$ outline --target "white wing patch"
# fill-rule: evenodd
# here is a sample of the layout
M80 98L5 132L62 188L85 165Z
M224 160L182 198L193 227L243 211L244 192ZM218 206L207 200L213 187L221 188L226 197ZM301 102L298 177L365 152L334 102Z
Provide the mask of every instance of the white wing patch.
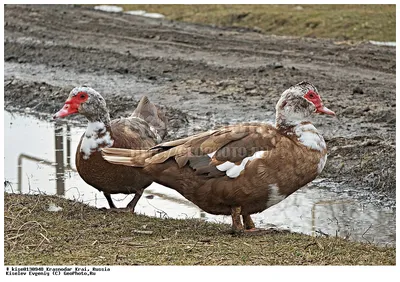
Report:
M324 139L318 132L316 128L311 124L306 124L304 125L300 124L295 127L295 133L297 136L300 143L311 149L322 151L327 148Z
M264 152L265 151L256 151L252 156L244 158L241 163L238 166L234 163L227 161L215 167L220 171L225 171L227 176L231 178L235 178L239 176L240 174L244 169L247 163L252 160L261 158L263 156ZM213 153L209 154L209 156L212 154L212 157L215 153L214 151Z
M218 170L223 171L227 171L237 165L234 164L234 163L228 161L224 162L224 163L217 166L216 167Z
M106 128L103 122L90 122L87 128L80 147L80 152L84 153L83 157L85 160L89 159L91 153L100 149L98 145L103 144L105 145L102 147L112 147L114 140L112 140L109 132L106 132ZM101 137L99 137L99 134L105 134Z
M216 151L213 152L208 154L209 157L212 158L213 158L214 154L215 156Z
M268 184L269 191L268 200L266 204L266 208L268 208L280 202L286 198L286 196L281 194L279 191L279 186L278 188L277 184L270 184L269 186Z

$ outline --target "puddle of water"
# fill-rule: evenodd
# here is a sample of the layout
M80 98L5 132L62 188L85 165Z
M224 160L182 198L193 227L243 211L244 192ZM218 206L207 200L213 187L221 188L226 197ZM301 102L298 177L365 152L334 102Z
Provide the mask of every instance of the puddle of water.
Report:
M114 13L122 12L123 10L123 8L118 6L106 5L102 5L98 6L95 6L94 9L97 10L108 12L116 12Z
M369 41L371 44L381 46L385 46L396 47L396 42L387 42L373 41Z
M130 11L125 11L126 14L148 17L153 18L164 18L165 16L161 14L157 13L147 13L146 11L140 10L134 10ZM116 13L123 12L123 8L119 7L120 6L105 5L101 5L99 6L95 6L94 9L96 10L100 10L102 11Z
M69 123L58 124L30 116L4 111L5 147L5 180L11 182L11 186L4 187L6 191L10 192L58 194L97 207L108 207L107 202L102 193L85 183L75 170L75 151L81 135L85 129ZM275 225L280 228L288 228L292 231L318 235L323 234L336 235L354 240L385 245L395 245L395 210L390 209L357 200L346 194L337 192L339 188L330 189L327 181L318 180L299 190L285 200L263 212L252 216L257 227L267 227L271 225ZM209 221L231 223L230 216L216 216L204 212L188 201L175 191L158 184L154 183L145 191L135 210L139 213L159 217L186 218L201 218ZM118 207L124 207L134 197L120 194L112 196ZM56 160L62 160L63 166L56 166Z

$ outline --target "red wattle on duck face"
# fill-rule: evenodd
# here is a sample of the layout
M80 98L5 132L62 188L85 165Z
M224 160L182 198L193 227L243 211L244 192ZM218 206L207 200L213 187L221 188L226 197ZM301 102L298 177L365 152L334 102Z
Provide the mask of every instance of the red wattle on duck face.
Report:
M78 109L79 105L80 104L72 103L69 101L67 101L61 110L58 111L53 117L53 119L66 117L67 116L73 114L78 113Z
M311 90L309 90L305 96L304 94L304 98L305 98L314 104L316 108L316 111L314 112L324 114L331 115L335 116L335 112L334 112L323 105L322 101L319 95L313 91Z
M66 117L66 116L80 112L79 111L79 106L89 98L87 93L83 91L79 92L75 95L67 99L62 109L56 113L53 117L53 119Z

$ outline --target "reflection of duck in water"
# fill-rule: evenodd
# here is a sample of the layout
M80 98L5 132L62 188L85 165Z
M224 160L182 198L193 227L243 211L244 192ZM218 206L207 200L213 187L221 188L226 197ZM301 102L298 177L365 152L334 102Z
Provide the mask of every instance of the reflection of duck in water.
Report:
M276 204L317 177L321 172L325 164L327 151L324 139L309 120L314 113L333 115L335 113L324 106L316 88L310 83L302 82L284 91L276 106L276 125L261 123L249 123L227 126L178 140L162 143L149 150L138 151L116 148L103 148L105 159L115 164L122 164L128 166L144 167L144 171L153 177L154 181L174 189L205 211L213 214L232 215L232 231L257 231L250 214L258 213Z
M159 143L166 134L166 118L162 112L144 96L140 101L136 109L130 117L111 120L104 98L96 91L89 87L76 87L70 93L63 108L54 115L54 118L62 118L72 114L78 113L84 115L89 121L86 131L81 138L76 151L76 163L77 171L85 182L103 192L108 202L111 209L116 209L110 195L118 193L128 194L135 193L134 197L124 210L129 210L133 211L145 188L152 183L151 177L142 173L142 169L112 164L104 160L101 155L100 148L113 147L132 149L144 149L152 147Z

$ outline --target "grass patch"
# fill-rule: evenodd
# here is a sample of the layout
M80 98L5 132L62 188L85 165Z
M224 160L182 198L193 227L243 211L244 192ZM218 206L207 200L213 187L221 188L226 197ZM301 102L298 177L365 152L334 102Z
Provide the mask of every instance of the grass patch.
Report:
M126 213L115 213L104 211L56 196L9 194L5 192L4 221L4 265L11 265L311 265L395 265L395 247L379 247L369 244L351 242L337 238L315 237L294 233L278 233L259 236L232 236L226 232L231 228L227 225L211 223L196 219L179 220L171 219L163 219ZM61 211L51 212L46 209L52 204L62 207Z
M181 5L139 4L118 5L126 10L144 10L148 12L162 13L168 19L179 21L196 23L213 24L220 26L230 26L250 28L254 28L266 34L284 35L306 37L331 38L339 40L365 40L388 41L396 41L396 12L395 5L270 5Z

